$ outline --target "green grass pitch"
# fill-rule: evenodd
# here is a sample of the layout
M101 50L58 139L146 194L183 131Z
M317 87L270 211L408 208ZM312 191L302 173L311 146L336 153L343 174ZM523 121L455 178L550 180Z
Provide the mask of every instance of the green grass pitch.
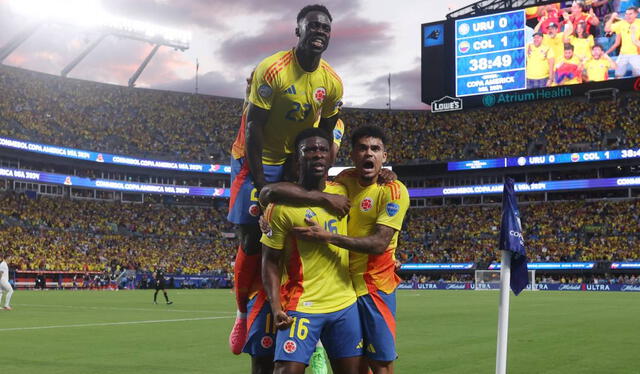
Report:
M249 373L249 356L232 356L227 347L227 337L235 315L233 299L229 290L168 290L174 305L152 304L152 291L16 291L13 297L14 311L0 311L0 357L3 373L20 374L48 373L85 374L113 373L128 374ZM525 292L520 296L511 298L508 373L617 373L640 373L638 342L640 335L640 295L632 293L567 292ZM498 291L398 291L398 349L400 357L395 365L398 374L421 373L495 373L495 361Z

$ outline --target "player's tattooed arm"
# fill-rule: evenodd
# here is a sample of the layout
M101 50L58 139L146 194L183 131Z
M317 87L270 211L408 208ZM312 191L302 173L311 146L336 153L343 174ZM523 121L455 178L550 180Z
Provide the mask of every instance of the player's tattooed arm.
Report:
M288 182L279 182L266 185L260 192L259 200L262 206L266 206L270 203L275 202L304 205L319 206L323 207L332 213L342 217L348 214L350 207L350 203L346 196L326 193L315 190L307 190L296 184Z
M280 266L282 255L282 251L273 249L263 244L262 259L262 277L263 285L269 301L274 319L274 325L279 329L285 329L290 327L293 321L291 317L286 314L282 307L280 296L280 283L281 279L280 274Z
M264 141L264 129L269 115L269 111L256 106L250 103L247 118L247 125L245 137L245 143L246 155L249 169L254 181L254 186L259 190L263 188L266 183L263 167L262 160Z
M388 226L377 224L376 225L374 234L363 237L353 237L332 233L325 230L313 220L305 219L306 223L310 226L304 227L295 227L291 230L297 237L304 240L319 241L326 242L351 251L368 254L381 254L385 252L396 230Z

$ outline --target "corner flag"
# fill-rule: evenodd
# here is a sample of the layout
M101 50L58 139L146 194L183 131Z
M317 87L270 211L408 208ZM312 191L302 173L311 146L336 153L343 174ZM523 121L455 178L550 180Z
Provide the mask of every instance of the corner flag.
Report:
M503 195L503 201L500 237L499 246L500 250L506 250L512 252L511 261L511 271L510 286L516 296L528 285L527 260L522 231L521 221L514 190L514 180L506 177L505 181Z

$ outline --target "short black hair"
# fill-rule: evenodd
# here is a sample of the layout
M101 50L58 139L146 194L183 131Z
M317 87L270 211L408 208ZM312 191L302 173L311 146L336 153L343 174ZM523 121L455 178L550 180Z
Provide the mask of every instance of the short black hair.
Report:
M564 50L569 50L573 51L574 50L574 46L573 45L569 43L565 43L564 46Z
M369 137L380 139L384 146L387 144L387 138L385 133L380 127L371 125L364 125L357 128L351 135L351 144L352 148L356 146L357 141L362 138Z
M320 137L326 140L330 146L333 140L325 130L321 128L317 127L312 127L301 131L296 137L294 141L294 146L297 152L300 144L306 139L313 137Z
M598 44L595 44L591 47L593 48L591 49L598 48L604 51L604 49L602 45Z
M328 17L331 22L333 21L332 17L329 11L324 5L319 4L316 4L312 5L308 5L302 8L299 12L297 16L297 21L298 23L309 13L313 11L317 11L325 13Z
M628 7L625 11L626 13L626 10L631 10L637 13L639 12L639 8L635 6L630 6L632 7Z

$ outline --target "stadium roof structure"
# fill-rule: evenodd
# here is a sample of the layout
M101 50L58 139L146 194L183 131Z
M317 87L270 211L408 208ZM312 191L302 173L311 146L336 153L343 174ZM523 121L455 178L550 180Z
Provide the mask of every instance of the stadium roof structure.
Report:
M151 43L154 47L128 81L128 86L133 88L137 79L161 46L165 46L182 51L189 49L191 36L190 32L167 28L136 20L127 19L113 16L104 11L97 0L67 0L60 2L56 2L48 0L13 0L11 4L15 13L21 13L32 20L0 49L0 64L42 26L48 24L61 24L81 29L90 29L96 33L97 37L92 43L62 69L61 76L65 77L94 49L108 36L136 40Z
M482 15L488 13L492 13L496 11L512 9L548 4L559 1L547 0L482 0L452 12L446 15L446 19L451 19L470 16Z

